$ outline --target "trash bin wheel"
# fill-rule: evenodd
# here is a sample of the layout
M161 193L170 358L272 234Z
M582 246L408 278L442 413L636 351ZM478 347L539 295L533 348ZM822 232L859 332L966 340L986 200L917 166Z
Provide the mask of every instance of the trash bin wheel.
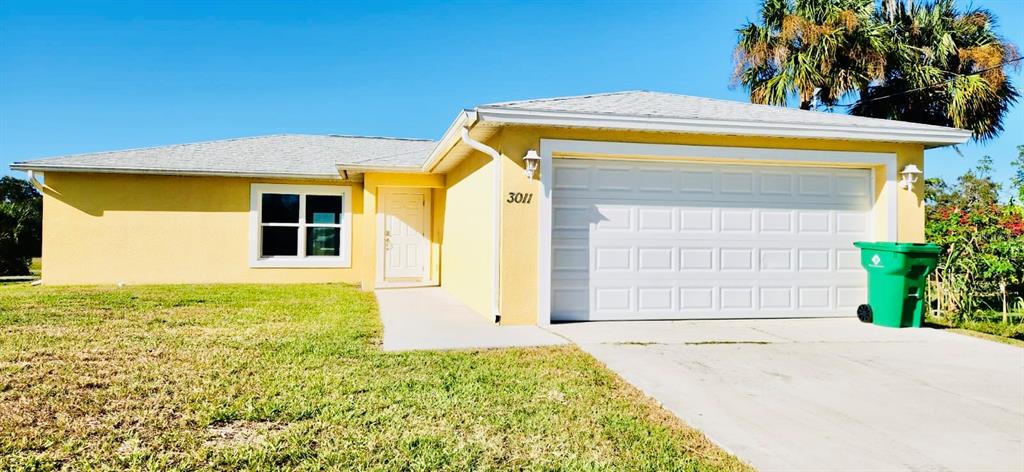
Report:
M857 309L857 316L860 321L866 323L871 323L873 320L873 312L871 307L867 304L860 304Z

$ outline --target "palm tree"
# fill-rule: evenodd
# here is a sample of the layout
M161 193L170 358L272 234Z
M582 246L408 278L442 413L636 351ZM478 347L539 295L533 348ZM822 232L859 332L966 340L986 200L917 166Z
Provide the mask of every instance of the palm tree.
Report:
M888 50L884 80L872 83L850 110L851 114L955 127L972 130L977 141L992 138L1003 130L1002 119L1019 94L1007 76L1004 66L1020 60L1020 54L1015 46L994 32L995 20L991 13L980 8L963 12L957 11L952 0L938 0L933 3L919 4L896 2L888 4L876 14L876 21L885 25L894 39L894 46Z
M816 99L826 106L832 106L849 93L863 90L871 81L883 78L888 41L884 29L874 19L875 7L874 0L763 0L759 23L748 23L739 29L739 41L735 53L736 68L732 80L748 89L752 102L785 106L791 96L799 97L799 108L810 109Z
M950 0L914 4L912 0L806 0L763 0L759 23L748 23L739 29L733 80L748 90L752 102L785 106L791 97L798 97L800 108L810 109L818 102L831 110L845 96L856 100L850 108L851 114L958 127L973 130L975 139L992 138L1002 130L1002 118L1018 96L1002 65L1021 59L1017 48L994 32L994 19L991 13L980 9L958 12Z

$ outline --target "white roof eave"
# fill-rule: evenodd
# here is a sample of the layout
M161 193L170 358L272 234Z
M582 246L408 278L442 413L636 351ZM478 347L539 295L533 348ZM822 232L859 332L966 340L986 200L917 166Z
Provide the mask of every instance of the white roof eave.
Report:
M62 164L49 165L44 163L18 162L10 166L11 170L41 172L52 171L59 172L122 174L138 174L184 176L209 176L232 177L293 179L326 180L344 180L340 173L330 174L312 174L269 172L265 173L255 172L239 172L225 171L152 168L79 166Z
M424 172L432 172L448 152L461 141L460 130L465 126L471 126L477 122L477 116L474 110L462 110L455 118L422 165L420 169Z
M921 143L930 146L938 146L964 144L973 134L967 130L934 126L915 128L903 128L875 126L822 124L805 124L743 120L717 120L600 114L494 108L480 108L475 111L479 121L506 124L571 127L622 129L667 132L819 139L834 139L891 142Z

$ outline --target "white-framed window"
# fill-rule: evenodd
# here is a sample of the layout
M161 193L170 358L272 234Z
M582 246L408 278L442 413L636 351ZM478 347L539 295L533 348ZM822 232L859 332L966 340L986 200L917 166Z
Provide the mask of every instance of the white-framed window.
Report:
M351 213L351 187L342 186L274 184L252 184L250 207L250 267L351 267L352 218Z

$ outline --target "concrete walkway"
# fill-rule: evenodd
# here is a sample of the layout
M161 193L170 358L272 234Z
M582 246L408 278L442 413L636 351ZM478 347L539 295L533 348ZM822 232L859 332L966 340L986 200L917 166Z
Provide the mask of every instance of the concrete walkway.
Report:
M863 324L854 319L820 319L814 320L705 321L683 322L601 322L553 325L548 329L566 336L691 425L706 433L711 439L761 471L895 471L1024 471L1024 349L933 329L896 330Z
M500 326L472 310L438 287L423 288L382 289L376 291L384 330L383 349L387 351L459 349L497 348L569 344L565 339L535 326Z

